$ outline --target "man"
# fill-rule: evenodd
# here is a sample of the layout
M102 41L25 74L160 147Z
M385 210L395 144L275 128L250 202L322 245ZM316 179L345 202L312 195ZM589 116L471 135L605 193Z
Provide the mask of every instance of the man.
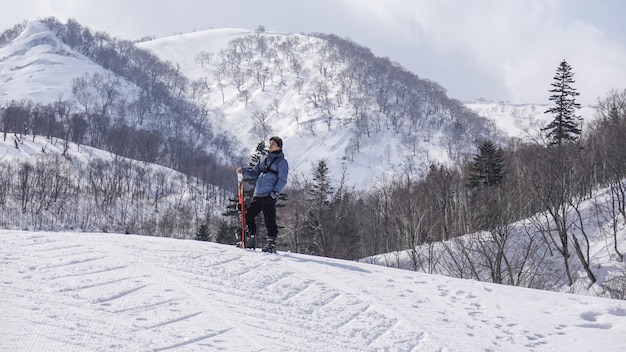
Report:
M269 142L268 155L257 163L253 168L237 168L236 172L243 174L244 178L253 179L257 180L252 201L246 209L245 219L250 233L256 238L256 228L255 218L262 210L268 234L268 244L263 248L263 252L276 253L276 238L278 234L278 229L275 216L276 214L276 204L279 194L287 183L288 171L289 167L282 150L283 146L283 142L281 138L275 136L270 138Z

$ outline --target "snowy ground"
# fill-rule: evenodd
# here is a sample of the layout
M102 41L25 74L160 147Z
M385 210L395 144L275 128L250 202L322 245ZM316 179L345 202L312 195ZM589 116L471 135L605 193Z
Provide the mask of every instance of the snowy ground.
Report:
M626 302L622 301L519 288L417 273L374 265L287 253L265 254L212 243L117 234L45 233L0 230L0 350L5 351L318 351L623 351L626 343Z

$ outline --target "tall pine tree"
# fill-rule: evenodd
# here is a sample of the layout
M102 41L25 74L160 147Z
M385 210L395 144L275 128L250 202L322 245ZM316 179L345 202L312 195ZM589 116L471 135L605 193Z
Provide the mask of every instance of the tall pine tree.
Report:
M196 234L196 239L200 241L209 241L210 237L210 233L208 227L206 223L202 223L197 229Z
M504 177L504 158L502 148L497 148L493 142L488 140L483 142L479 146L479 153L474 156L472 162L469 166L469 187L474 188L484 186L489 187L499 185L502 181Z
M558 66L554 81L551 85L553 88L548 91L553 94L548 98L556 104L544 112L554 115L554 119L542 130L547 132L548 146L559 146L566 143L578 142L582 131L579 127L581 117L576 115L576 109L580 109L580 104L576 103L575 99L579 94L572 85L575 81L571 66L564 60Z
M330 251L330 239L331 223L330 200L333 193L333 188L331 184L330 170L325 159L321 159L314 163L312 188L308 191L310 199L309 209L307 213L307 227L304 232L302 240L306 242L306 253L310 254L327 256Z
M572 68L564 59L557 69L552 86L550 99L556 104L545 112L555 115L554 120L542 130L548 131L547 138L550 149L546 156L545 169L540 172L541 179L536 181L536 197L546 209L557 235L553 239L552 243L562 257L569 286L574 282L570 261L573 247L580 253L578 244L576 239L569 229L573 226L572 219L569 215L575 212L570 200L580 192L575 188L580 186L581 178L577 168L573 167L580 157L580 149L578 145L581 133L580 124L581 118L575 114L580 107L574 100L580 94L571 86L574 82ZM569 241L572 237L574 242Z
M473 219L476 229L487 229L495 231L504 221L503 216L502 198L504 195L501 191L500 186L503 182L505 174L504 154L501 148L497 148L493 142L486 140L479 145L479 153L474 156L473 160L469 165L468 186L472 191L469 195L472 206Z

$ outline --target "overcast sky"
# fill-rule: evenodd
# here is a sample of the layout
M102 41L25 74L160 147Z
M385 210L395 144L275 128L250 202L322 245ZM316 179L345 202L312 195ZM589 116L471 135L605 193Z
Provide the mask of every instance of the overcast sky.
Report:
M147 36L160 37L214 28L236 27L254 30L261 24L269 31L306 34L316 32L339 35L371 49L376 56L387 57L421 77L436 81L447 90L449 97L467 101L483 98L514 103L548 103L550 84L560 62L564 59L573 67L580 103L593 104L610 89L626 89L626 1L619 0L223 0L22 0L3 3L0 15L0 30L9 29L21 21L53 16L65 23L69 17L92 29L104 31L118 38L132 40Z

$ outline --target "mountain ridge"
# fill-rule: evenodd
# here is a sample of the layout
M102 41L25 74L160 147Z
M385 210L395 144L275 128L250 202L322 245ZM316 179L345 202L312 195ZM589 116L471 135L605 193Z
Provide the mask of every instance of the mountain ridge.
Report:
M473 152L476 139L486 138L495 130L488 120L480 118L452 99L445 97L445 90L433 82L421 79L385 58L346 56L345 52L368 53L367 49L349 41L327 35L316 36L252 31L232 28L210 30L177 35L135 43L140 48L148 48L167 63L172 70L180 70L189 80L176 89L184 89L187 96L206 95L195 100L202 105L208 120L215 126L213 133L227 137L232 133L234 146L220 151L213 149L217 155L232 155L243 163L259 141L275 133L284 136L286 153L296 173L309 174L311 164L326 158L336 180L346 170L350 184L359 189L367 189L379 178L408 173L419 177L433 162L451 163L468 157ZM234 87L232 77L225 88L215 81L215 71L207 72L210 62L204 68L197 56L202 52L213 54L213 62L218 60L221 51L230 47L235 54L245 54L246 86ZM64 72L65 81L49 82L42 90L50 94L48 102L71 96L70 82L85 72L104 74L107 70L86 60L88 67L82 70L78 64L66 65L79 68L74 75ZM378 73L391 95L378 97L361 89L377 82L375 78L358 83L359 65ZM24 69L6 60L11 55L6 53L0 64L4 72L13 72L13 77L4 77L5 81L24 82L26 78L15 76ZM264 60L249 56L258 54L248 48L253 39L267 47L277 59ZM2 101L28 99L30 94L22 94L24 83L19 87L0 90ZM398 94L418 94L414 106L375 102L376 99L405 99ZM272 77L263 84L258 73L250 73L259 64ZM30 21L26 29L28 33L44 29L39 21ZM51 67L40 67L37 76L47 75ZM68 20L68 31L81 25ZM259 119L263 125L260 129L254 126ZM106 38L106 32L93 34ZM323 58L317 56L319 51L325 53ZM53 79L48 75L47 80L58 80L60 75ZM280 87L288 81L288 89ZM464 128L449 128L457 124ZM430 127L440 125L439 131ZM502 139L494 132L493 138ZM83 37L88 28L82 28ZM267 91L259 87L266 84ZM6 45L0 49L11 50Z
M266 90L275 94L281 105L266 119L273 132L284 137L287 155L291 151L294 168L306 173L309 164L316 161L308 156L312 150L317 150L322 158L326 158L336 178L345 165L350 180L360 188L368 188L376 178L390 172L420 174L433 162L450 162L453 158L448 152L451 146L456 158L472 149L465 145L454 146L446 130L426 132L433 118L443 123L458 112L450 112L449 117L444 116L448 108L437 101L454 101L446 97L443 89L433 82L422 80L386 59L374 57L367 49L349 41L326 35L313 36L309 35L229 30L235 38L219 51L209 41L204 44L210 48L212 65L203 63L204 73L199 63L188 60L207 52L201 44L203 36L213 37L215 31L224 33L222 28L152 40L137 45L151 50L164 59L176 63L189 78L209 80L214 74L207 67L220 65L220 56L229 55L239 47L259 45L278 47L266 66L267 70L280 70L280 78L271 78ZM363 66L380 70L370 72L382 76L390 86L406 84L409 91L432 90L432 95L415 95L422 101L413 109L424 109L424 112L405 110L406 117L418 113L406 127L391 126L399 118L401 122L407 118L380 112L391 107L375 103L372 93L354 93L351 87L367 83L356 83L358 72L348 61L361 59ZM265 90L250 83L250 100L242 107L236 103L238 90L231 89L222 105L217 97L210 100L222 106L232 127L228 127L248 149L252 149L261 138L251 138L251 132L240 128L253 123L249 116L261 111L269 111L271 102L263 102ZM298 85L298 78L289 77L289 71L271 63L274 57L280 56L284 61L293 60L291 66L297 66L297 75L310 85ZM247 60L257 65L265 65L264 58L253 57L253 49L243 49L242 67ZM328 57L338 54L339 60L328 63L316 57L317 51L326 52ZM348 56L340 51L359 54L364 51L366 57ZM341 80L340 87L326 82ZM289 122L289 114L294 115L297 123ZM293 136L297 149L288 143ZM418 129L413 123L425 124L424 128ZM425 87L408 88L412 84L419 84ZM255 40L273 44L254 44ZM291 94L281 92L284 85ZM393 94L378 99L392 99ZM459 110L460 122L465 114ZM459 103L454 109L463 109ZM405 134L404 129L415 130ZM356 108L358 114L349 113ZM443 111L438 118L438 108ZM325 104L330 108L319 107Z

